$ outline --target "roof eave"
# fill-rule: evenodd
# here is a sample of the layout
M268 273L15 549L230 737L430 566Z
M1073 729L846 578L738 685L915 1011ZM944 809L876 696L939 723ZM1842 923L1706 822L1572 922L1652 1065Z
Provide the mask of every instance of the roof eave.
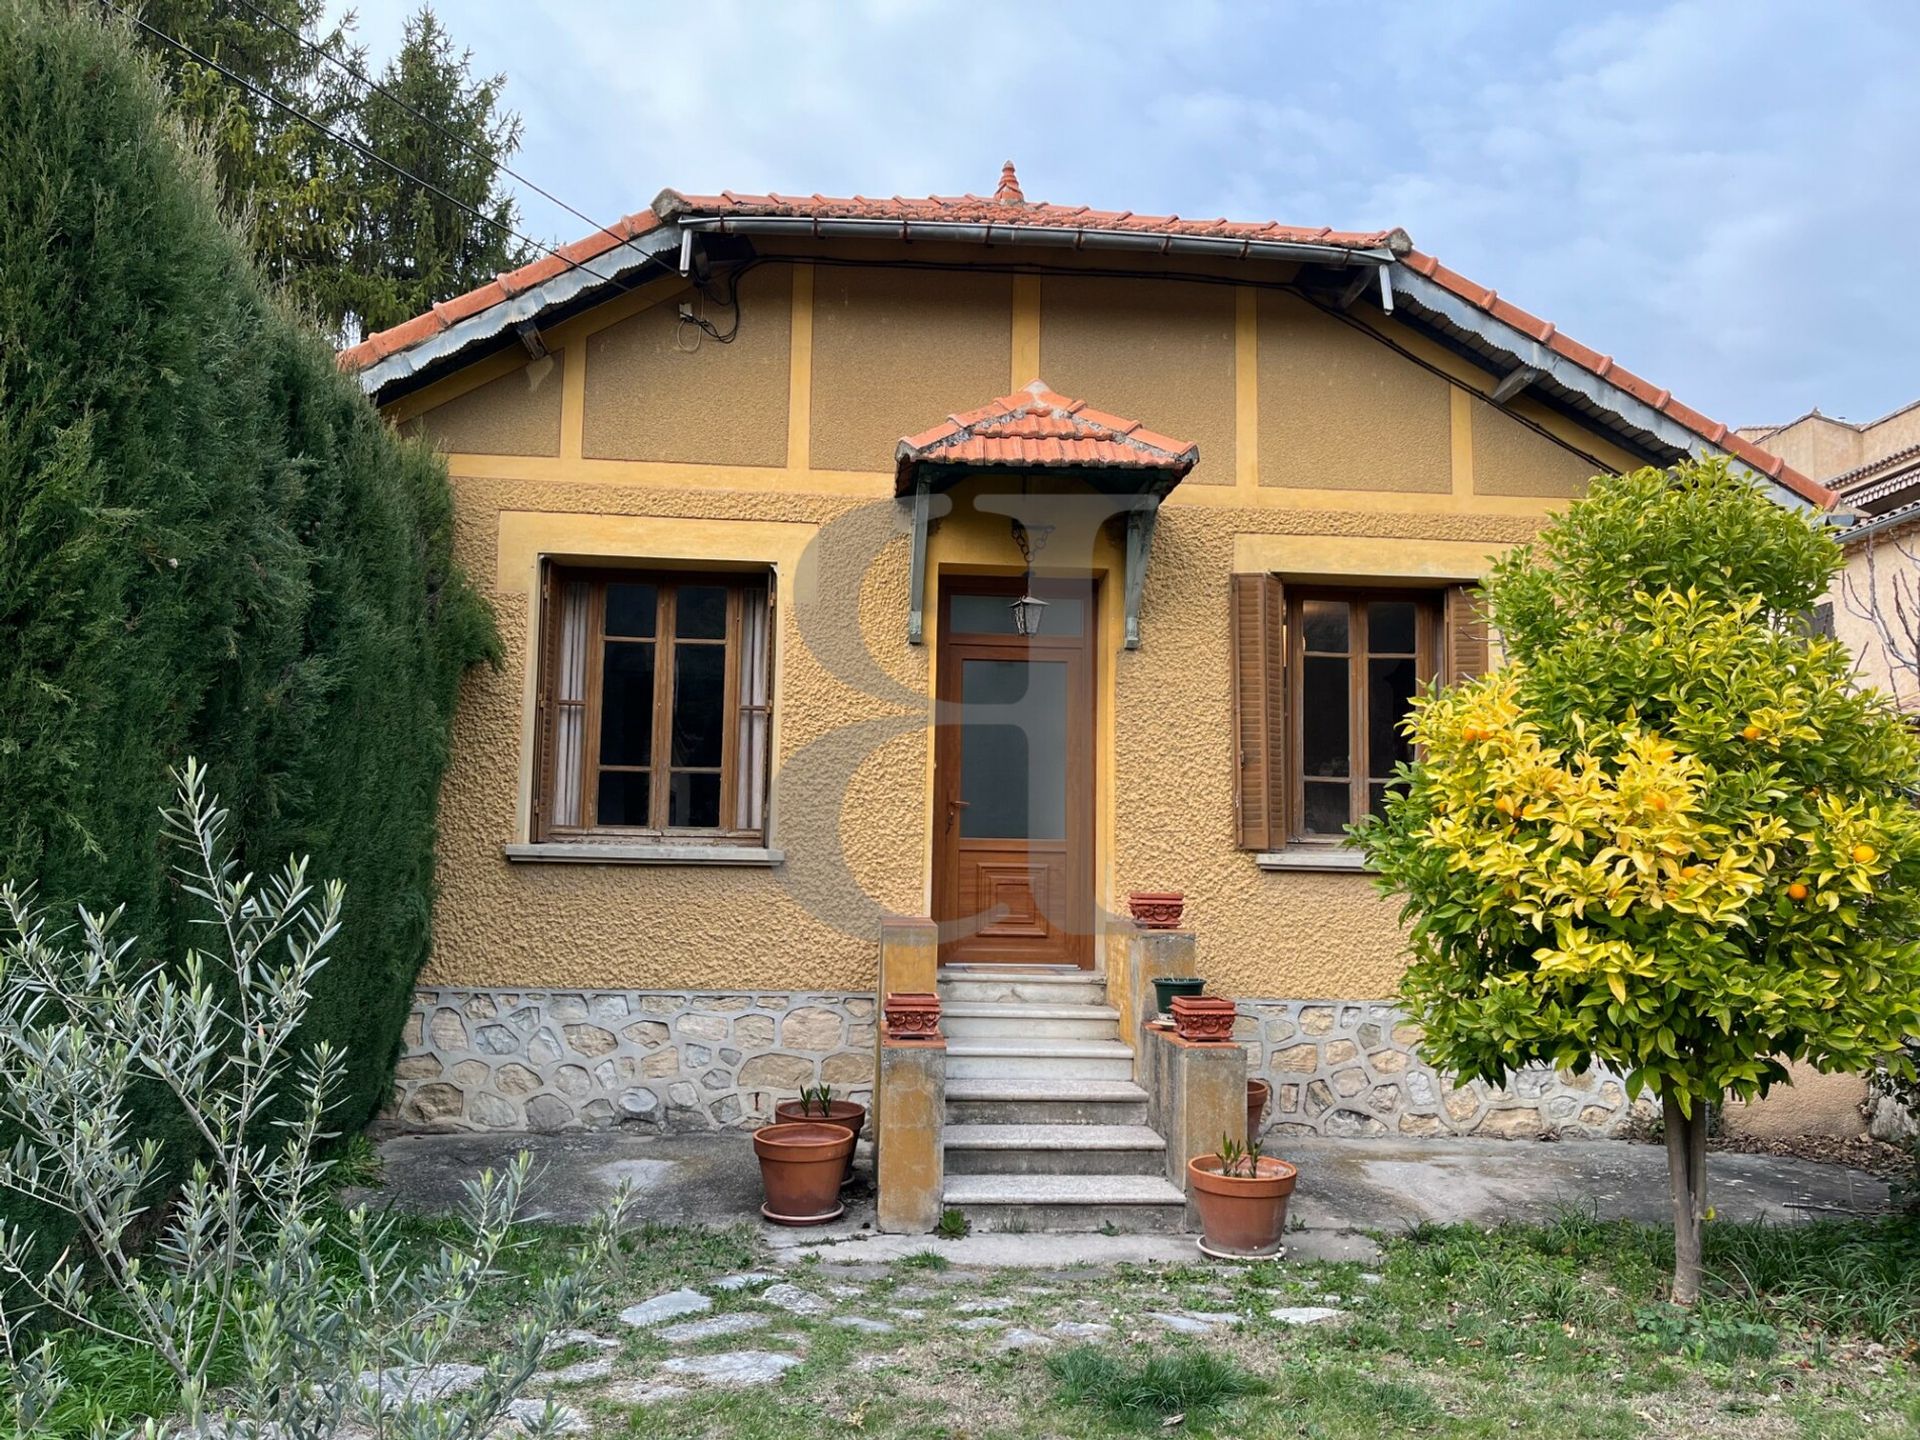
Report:
M512 334L520 323L537 319L552 309L577 302L595 291L618 287L626 275L649 266L658 267L658 257L679 248L680 236L675 226L663 226L596 254L589 263L575 266L452 325L422 341L391 354L355 374L362 390L379 404L387 398L386 391L473 348L488 345Z
M1598 374L1563 355L1550 346L1474 304L1403 262L1388 271L1392 290L1444 324L1476 338L1509 358L1514 365L1529 367L1563 389L1581 397L1634 430L1672 449L1696 457L1726 457L1762 483L1777 502L1797 510L1819 511L1826 507L1751 465L1729 449L1713 442Z

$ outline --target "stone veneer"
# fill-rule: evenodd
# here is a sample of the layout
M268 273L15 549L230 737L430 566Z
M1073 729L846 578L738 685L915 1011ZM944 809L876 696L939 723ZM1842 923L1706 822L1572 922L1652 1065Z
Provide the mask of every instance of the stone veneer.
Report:
M1582 1077L1548 1067L1528 1068L1498 1090L1478 1081L1457 1088L1419 1057L1420 1029L1391 1004L1375 1001L1297 1001L1239 1000L1235 1035L1248 1051L1250 1077L1266 1078L1272 1088L1266 1120L1268 1134L1342 1137L1471 1135L1504 1138L1544 1136L1599 1137L1621 1134L1636 1113L1619 1076L1595 1068Z
M493 989L422 989L407 1023L386 1122L411 1130L563 1130L635 1124L670 1130L752 1128L771 1118L776 1100L795 1098L803 1086L830 1084L837 1097L868 1103L873 1075L876 1003L870 994L799 992L548 991Z

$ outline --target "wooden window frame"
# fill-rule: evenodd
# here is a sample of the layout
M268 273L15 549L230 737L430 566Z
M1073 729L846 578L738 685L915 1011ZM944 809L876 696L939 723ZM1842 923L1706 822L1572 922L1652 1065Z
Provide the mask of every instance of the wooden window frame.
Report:
M1285 648L1284 685L1287 736L1283 747L1285 842L1288 848L1340 847L1346 836L1306 832L1305 824L1306 774L1303 760L1306 713L1304 686L1307 655L1334 653L1306 651L1303 617L1305 604L1312 601L1344 602L1349 608L1348 648L1344 656L1348 664L1348 776L1350 821L1370 813L1370 789L1381 777L1373 776L1367 741L1367 661L1371 658L1392 658L1406 653L1367 651L1367 604L1409 600L1417 605L1414 659L1417 689L1425 689L1440 674L1445 606L1441 592L1406 588L1338 588L1286 585L1284 601Z
M765 796L760 825L745 829L726 823L738 815L742 708L740 690L746 593L755 587L767 587L767 704L752 708L772 713L771 689L773 613L769 570L710 571L546 563L541 590L543 609L538 678L539 715L532 830L534 841L627 843L648 841L757 847L766 840ZM657 592L653 637L633 640L654 645L652 746L647 765L602 766L600 758L605 662L607 585L652 584ZM723 730L719 766L672 765L672 713L675 653L681 645L724 650ZM589 584L584 701L563 703L558 696L563 586L578 582ZM583 709L580 772L580 825L557 825L549 818L557 780L556 721L563 704ZM649 824L640 826L597 823L599 777L603 769L649 774ZM716 773L720 775L719 827L669 826L672 776L676 773ZM719 638L679 637L674 632L679 591L692 586L723 586L727 592L725 633Z

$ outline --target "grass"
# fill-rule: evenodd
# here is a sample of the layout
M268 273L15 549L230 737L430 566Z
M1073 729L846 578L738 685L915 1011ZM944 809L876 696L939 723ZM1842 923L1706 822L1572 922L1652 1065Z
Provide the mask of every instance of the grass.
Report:
M1231 1361L1211 1351L1188 1345L1135 1360L1092 1346L1079 1346L1048 1358L1047 1367L1057 1384L1059 1397L1067 1405L1098 1409L1124 1425L1163 1428L1172 1420L1192 1421L1208 1417L1233 1400L1263 1391L1266 1385Z
M1691 1312L1667 1304L1671 1237L1662 1230L1568 1213L1552 1224L1479 1229L1427 1226L1387 1240L1378 1264L1285 1262L1043 1271L971 1271L931 1248L850 1276L830 1261L861 1258L857 1247L825 1249L781 1276L826 1300L833 1313L798 1317L768 1306L757 1289L713 1293L715 1314L754 1312L767 1322L748 1334L675 1344L612 1319L621 1305L737 1270L774 1268L754 1232L645 1225L627 1237L598 1332L617 1337L616 1376L659 1380L670 1357L762 1348L803 1357L778 1384L759 1389L700 1388L654 1407L622 1405L589 1384L556 1396L586 1414L598 1435L681 1435L693 1440L1104 1440L1157 1432L1263 1440L1487 1440L1623 1440L1684 1434L1690 1440L1893 1440L1920 1434L1920 1223L1904 1220L1781 1226L1709 1225L1707 1298ZM61 1349L75 1384L62 1411L36 1433L77 1440L96 1418L122 1425L168 1404L167 1377L138 1354L69 1337ZM573 1232L536 1226L491 1287L469 1342L475 1355L521 1312L530 1287L567 1258ZM1067 1334L1035 1350L1000 1350L1005 1335L1067 1322L1108 1327L1087 1342ZM1239 1316L1202 1338L1171 1334L1152 1314L1179 1310ZM402 1241L421 1256L458 1232L454 1222L403 1220ZM1269 1312L1304 1305L1333 1305L1346 1317L1330 1325L1288 1327ZM892 1333L869 1334L832 1323L855 1314L892 1324ZM554 1365L594 1352L558 1351Z

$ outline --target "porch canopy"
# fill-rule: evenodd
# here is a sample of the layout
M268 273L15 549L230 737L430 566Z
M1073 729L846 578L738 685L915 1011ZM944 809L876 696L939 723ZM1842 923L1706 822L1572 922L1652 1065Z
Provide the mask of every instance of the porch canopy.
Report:
M909 644L923 644L927 539L931 497L974 475L998 473L1030 479L1071 480L1115 501L1112 513L1125 516L1125 647L1140 647L1139 606L1159 505L1199 461L1198 446L1148 430L1141 423L1089 408L1085 402L1055 394L1038 378L1023 389L971 411L953 415L927 431L902 439L896 449L896 496L913 500Z

